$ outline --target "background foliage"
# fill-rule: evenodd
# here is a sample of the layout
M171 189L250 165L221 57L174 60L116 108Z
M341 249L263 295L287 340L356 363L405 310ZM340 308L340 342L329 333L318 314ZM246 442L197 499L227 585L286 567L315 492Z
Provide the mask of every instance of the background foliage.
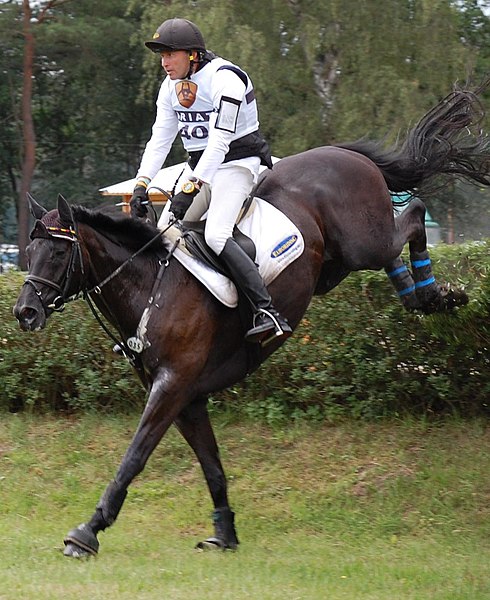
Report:
M71 201L93 206L102 202L97 189L134 176L153 121L155 97L163 75L159 60L142 45L162 21L175 15L190 18L201 27L209 48L241 65L253 78L260 107L261 127L278 157L317 146L365 136L393 143L457 83L478 83L490 74L490 30L489 3L475 0L365 0L347 3L342 0L165 0L115 0L75 2L56 0L42 24L34 16L48 1L31 2L36 50L33 78L34 90L32 110L36 134L36 167L31 191L46 207L52 207L59 191ZM374 416L411 409L421 412L456 410L469 414L487 411L488 384L488 243L437 250L442 276L461 280L471 287L472 303L457 315L420 318L402 312L382 274L355 274L329 297L314 301L296 336L251 379L214 399L215 405L238 406L274 421L287 415L332 417L348 414ZM49 328L36 338L18 333L10 312L22 278L14 274L0 277L0 309L5 329L0 340L0 407L12 410L59 408L128 408L143 402L143 393L125 362L111 354L110 345L80 302L69 307L61 319L53 318ZM23 3L18 0L0 1L0 242L16 242L16 206L23 156L21 97L24 72ZM427 202L433 218L456 233L456 241L490 236L489 191L458 183ZM186 158L178 142L167 160L168 165ZM483 105L489 106L489 91L482 95Z
M327 419L334 420L344 417L374 418L405 413L431 415L451 412L467 416L488 414L490 393L490 253L490 241L453 246L440 245L431 251L438 280L466 286L471 302L465 307L452 313L420 317L403 311L384 273L366 272L353 274L329 295L315 299L294 336L253 375L242 383L212 398L214 409L247 415L273 423L292 418ZM99 328L85 304L80 301L69 305L63 315L54 315L45 330L32 334L19 332L11 311L22 281L20 273L10 273L0 278L0 318L4 325L0 342L0 409L15 411L26 409L37 412L53 409L113 410L124 411L143 405L145 394L127 362L111 352L111 342Z
M241 65L253 78L259 103L262 128L276 156L285 156L317 146L365 136L392 143L438 100L449 92L455 83L478 82L490 73L490 16L481 9L489 3L475 0L366 0L346 3L342 0L165 0L116 0L72 2L57 0L43 23L32 22L36 43L33 110L37 144L37 164L31 191L48 208L61 191L72 203L100 204L99 188L133 177L144 145L149 137L154 114L154 99L163 74L157 57L144 48L143 43L164 19L178 15L194 20L201 27L209 48ZM19 188L23 150L20 107L23 71L22 3L18 0L0 0L0 242L15 242L15 198ZM455 227L456 234L473 240L490 235L488 191L456 187L428 204L433 217L445 227ZM177 142L167 164L185 159L181 146ZM34 14L48 3L30 1Z

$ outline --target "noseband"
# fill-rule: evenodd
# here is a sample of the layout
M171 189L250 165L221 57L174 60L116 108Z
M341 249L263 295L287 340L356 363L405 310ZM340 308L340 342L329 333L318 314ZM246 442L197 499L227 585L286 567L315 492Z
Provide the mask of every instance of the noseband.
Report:
M32 286L42 305L44 310L49 309L58 312L62 312L67 302L77 299L82 291L82 289L68 298L67 295L72 283L73 276L79 263L81 275L83 276L84 272L83 259L81 249L76 230L57 227L45 227L50 238L58 238L66 240L71 243L71 249L69 262L61 285L42 277L36 275L28 274L25 279L24 285L28 284ZM55 290L59 294L55 298L52 303L48 304L44 301L41 291L36 284L41 284Z

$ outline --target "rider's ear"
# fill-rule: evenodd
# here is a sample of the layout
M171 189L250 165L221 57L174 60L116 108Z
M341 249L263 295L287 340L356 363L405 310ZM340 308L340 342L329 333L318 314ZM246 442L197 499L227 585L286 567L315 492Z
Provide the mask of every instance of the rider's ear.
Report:
M35 219L40 220L47 212L47 210L39 204L37 202L29 192L27 192L27 198L29 205L30 212Z
M58 206L57 206L60 219L62 224L68 226L73 225L74 222L71 208L65 198L60 194L58 196Z

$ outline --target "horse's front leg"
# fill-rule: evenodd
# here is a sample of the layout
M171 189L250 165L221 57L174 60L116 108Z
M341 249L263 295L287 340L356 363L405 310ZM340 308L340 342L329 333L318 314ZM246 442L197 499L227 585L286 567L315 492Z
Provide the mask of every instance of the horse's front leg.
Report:
M236 533L234 522L234 514L230 507L228 502L226 477L220 460L218 447L209 417L206 398L199 398L189 405L180 413L175 422L176 426L195 453L200 463L209 489L214 506L213 516L214 536L207 539L197 544L196 548L201 550L216 549L236 549L239 542Z
M144 468L149 457L186 402L184 394L175 392L175 386L169 386L170 375L164 370L153 382L146 406L133 439L124 456L115 478L107 487L96 507L96 511L88 523L84 523L69 532L64 541L65 545L64 555L78 558L97 553L100 546L96 535L114 523L120 511L127 494L127 489L131 482Z

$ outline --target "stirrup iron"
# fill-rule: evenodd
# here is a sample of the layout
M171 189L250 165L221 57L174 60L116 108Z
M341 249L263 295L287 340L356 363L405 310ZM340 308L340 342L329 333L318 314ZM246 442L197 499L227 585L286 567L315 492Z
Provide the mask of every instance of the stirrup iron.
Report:
M258 343L262 346L265 346L272 342L275 338L290 334L291 330L286 320L284 323L285 327L279 322L280 314L273 314L270 310L258 308L253 317L253 325L246 335L246 340L252 343ZM269 332L273 327L266 328L263 333L264 338L250 339L249 334L254 328L258 327L256 319L262 315L265 315L272 323L274 330L270 335ZM262 332L258 332L254 335L260 336ZM276 313L275 309L273 313Z

